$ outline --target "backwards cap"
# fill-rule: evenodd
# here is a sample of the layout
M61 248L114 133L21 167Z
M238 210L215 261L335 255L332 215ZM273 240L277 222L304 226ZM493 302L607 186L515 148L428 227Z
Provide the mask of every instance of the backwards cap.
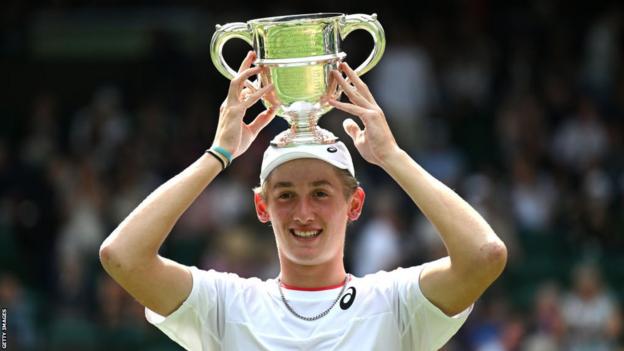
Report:
M261 168L260 179L261 186L273 170L284 163L295 159L308 158L318 159L326 162L340 169L348 170L351 175L355 178L355 173L352 159L348 150L344 143L338 141L332 144L314 144L298 145L286 147L278 147L271 145L267 148L264 154Z

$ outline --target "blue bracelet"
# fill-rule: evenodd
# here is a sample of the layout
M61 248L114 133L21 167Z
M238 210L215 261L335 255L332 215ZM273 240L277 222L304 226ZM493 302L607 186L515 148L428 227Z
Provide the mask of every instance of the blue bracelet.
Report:
M223 148L219 146L212 146L210 149L220 154L226 158L228 162L228 164L231 163L232 159L232 155L230 152Z

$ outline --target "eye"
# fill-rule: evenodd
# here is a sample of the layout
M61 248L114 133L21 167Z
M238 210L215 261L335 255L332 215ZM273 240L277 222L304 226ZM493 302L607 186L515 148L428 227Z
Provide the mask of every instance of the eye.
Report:
M292 192L283 192L278 195L278 199L282 200L286 200L290 199L294 196Z
M318 190L314 192L314 196L318 198L324 198L329 196L329 194L324 191L322 191Z

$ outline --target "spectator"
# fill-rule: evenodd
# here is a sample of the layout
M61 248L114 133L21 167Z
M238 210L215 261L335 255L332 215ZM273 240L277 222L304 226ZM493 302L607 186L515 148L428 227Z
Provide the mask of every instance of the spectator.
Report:
M607 133L603 122L593 101L588 97L583 97L580 101L576 115L570 116L561 123L554 132L552 150L552 156L556 163L560 163L571 170L578 172L601 160L605 153L608 145Z
M549 174L538 170L532 161L524 157L517 157L513 163L511 193L512 208L515 219L520 230L532 232L540 232L547 231L552 223L552 218L557 195L555 186Z
M547 282L538 286L533 303L533 311L531 323L531 331L524 343L523 348L524 351L556 351L560 349L564 330L564 323L560 303L560 295L558 287L555 282Z
M562 311L565 325L564 344L565 350L576 351L607 351L614 350L621 333L621 317L618 304L610 294L602 281L601 273L596 265L589 263L582 263L573 270L573 288L562 302Z

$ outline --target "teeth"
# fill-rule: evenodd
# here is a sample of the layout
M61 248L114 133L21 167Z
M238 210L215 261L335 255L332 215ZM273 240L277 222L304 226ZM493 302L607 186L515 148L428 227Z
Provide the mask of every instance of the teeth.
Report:
M319 234L321 232L319 231L293 231L293 232L296 236L303 237L311 237Z

